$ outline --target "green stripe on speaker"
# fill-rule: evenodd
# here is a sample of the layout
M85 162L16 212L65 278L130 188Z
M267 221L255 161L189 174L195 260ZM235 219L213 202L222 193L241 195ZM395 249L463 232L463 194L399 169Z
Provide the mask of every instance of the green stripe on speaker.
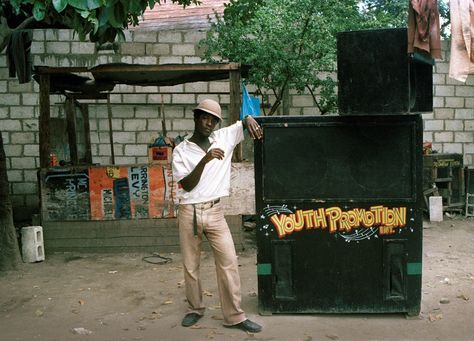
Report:
M422 273L422 263L407 263L407 274L410 275L421 275Z
M257 267L257 274L260 275L271 275L272 273L272 267L270 263L264 263L262 264L258 264Z

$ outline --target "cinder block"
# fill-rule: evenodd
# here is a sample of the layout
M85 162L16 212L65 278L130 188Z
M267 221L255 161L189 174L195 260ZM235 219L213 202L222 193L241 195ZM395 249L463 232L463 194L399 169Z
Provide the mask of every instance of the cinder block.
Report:
M23 171L21 170L7 170L8 181L11 182L19 182L23 181Z
M21 94L21 100L23 105L38 105L39 103L39 97L38 93L29 93L25 94Z
M46 42L46 51L47 53L56 54L69 54L70 52L70 46L69 42Z
M455 132L454 134L455 140L454 142L474 142L474 132Z
M424 121L424 130L429 131L440 131L444 129L444 121L442 120L428 120Z
M145 144L136 144L132 145L125 145L125 155L128 156L143 156L147 155L147 145Z
M80 42L72 42L71 45L71 53L74 54L82 54L91 55L95 54L95 45L94 43Z
M121 53L121 54L126 55L144 55L145 53L145 43L122 43L120 47Z
M210 83L209 84L209 92L228 92L230 91L230 87L229 82L212 82Z
M425 112L423 113L422 114L422 119L425 121L429 120L433 120L434 118L434 113L430 112Z
M430 221L433 222L439 222L443 221L443 208L442 197L440 196L433 196L429 197L429 211Z
M125 156L127 157L121 156L119 157L115 157L116 164L119 165L132 165L136 164L136 159L135 157Z
M445 129L448 131L463 131L464 129L464 121L462 120L449 120L449 119L445 121Z
M455 153L462 154L463 146L463 144L461 143L443 143L443 147L442 152L445 153Z
M192 82L190 83L185 83L184 86L185 92L208 92L208 83L206 82ZM220 91L225 91L225 85L229 84L227 83L221 83L220 86Z
M35 144L26 144L28 145L24 145L24 155L27 156L39 156L39 145Z
M22 120L23 131L32 131L36 132L40 129L38 129L38 124L39 124L37 119L24 119L26 120Z
M157 40L157 33L154 31L134 31L133 34L133 41L136 42L156 42Z
M148 55L161 56L165 55L169 55L170 53L171 47L170 49L170 44L146 44L146 54Z
M453 132L436 132L434 135L434 141L437 142L453 142Z
M152 65L157 64L157 57L153 56L141 56L137 57L134 57L133 59L133 63L135 64L139 64Z
M446 82L446 76L443 74L433 74L433 84L438 85L444 85Z
M465 131L473 131L474 129L474 120L465 120L464 123L464 127Z
M183 58L178 56L160 56L159 59L159 64L182 64L183 62Z
M0 107L0 119L4 119L9 118L9 107Z
M466 98L465 101L465 107L468 108L474 108L474 98Z
M129 120L125 119L124 121L123 119L124 127L124 131L145 131L146 129L146 120L140 119L142 120L133 119Z
M162 86L159 88L159 92L162 93L172 93L172 94L184 92L184 85L182 84L177 84L179 85L169 86Z
M189 56L184 56L183 62L186 64L198 64L203 63L203 59L199 58L201 57Z
M469 108L471 109L456 109L455 112L455 118L458 119L474 119L474 108Z
M12 133L11 136L11 143L14 144L23 144L34 143L35 141L35 137L33 132L20 132L16 133Z
M195 45L193 44L175 44L177 45L172 45L172 53L173 55L188 56L194 56L195 54Z
M148 144L152 144L157 137L158 137L158 133L155 131L148 131L144 132L139 132L137 135L137 143L144 143L148 145Z
M44 41L45 39L45 30L43 29L34 29L33 31L32 29L33 35L33 41ZM50 29L46 30L48 31L52 30Z
M440 85L436 85L435 87L435 91L434 95L437 96L454 96L455 92L455 87L453 86Z
M163 43L180 43L182 40L182 36L181 32L173 31L160 31L158 35L158 42Z
M474 97L474 86L462 85L460 86L456 86L455 95L461 97Z
M22 182L20 183L13 183L12 185L14 194L32 194L36 193L37 189L37 184L33 182L34 183L26 182Z
M1 120L0 123L2 130L7 131L21 131L21 124L19 120Z
M464 106L464 98L460 97L446 97L445 100L445 105L446 107L457 108L463 108Z
M20 103L20 95L18 94L10 94L6 93L8 94L2 94L0 97L0 105L4 105L8 106L15 105L19 105Z
M21 84L16 80L12 81L9 81L8 84L8 91L12 93L19 93L32 92L33 90L33 83L31 82Z
M435 109L440 108L444 108L444 104L445 98L443 97L434 97L433 100L433 108Z
M126 103L136 103L141 104L141 103L145 104L146 102L146 94L123 94L123 102Z
M4 145L3 147L5 151L5 155L10 157L13 156L21 156L22 146L21 144L7 144L9 145Z
M172 97L172 101L173 103L182 104L196 104L196 99L194 94L174 94Z
M41 226L28 226L22 228L21 232L22 236L22 251L23 261L26 263L32 263L41 261L45 260L44 246L43 239L43 231Z
M437 62L435 65L434 73L447 74L449 71L449 63Z
M423 141L433 141L433 132L423 132ZM290 115L292 114L290 110Z
M93 163L106 165L111 164L111 158L107 156L95 156L97 157L93 157Z
M135 132L114 132L113 134L113 138L115 143L125 143L123 144L130 143L135 143L136 141L135 137Z
M162 132L162 123L161 119L149 119L148 122L148 131L157 132ZM165 123L167 131L169 131L172 129L171 124L171 120L166 120L166 123Z
M173 122L173 130L176 131L193 131L194 129L194 120L190 119L175 119Z
M434 117L437 119L446 119L450 120L454 118L454 109L448 108L436 108L434 111Z
M71 29L58 29L57 32L57 36L59 41L68 41L73 39L73 35L75 35L76 40L78 37L77 33L73 33L75 32Z
M207 32L203 30L204 31L193 31L185 32L184 35L184 42L188 43L192 43L196 44L200 42L199 41L205 38L207 33Z

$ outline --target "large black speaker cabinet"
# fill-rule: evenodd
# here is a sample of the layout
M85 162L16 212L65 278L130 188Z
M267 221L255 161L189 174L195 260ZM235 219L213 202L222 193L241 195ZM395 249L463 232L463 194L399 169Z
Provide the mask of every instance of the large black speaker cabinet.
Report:
M339 113L343 115L351 115L376 113L377 114L396 114L416 112L432 111L433 102L432 60L419 54L407 55L407 31L405 27L396 29L387 29L340 32L337 37L338 96Z
M284 313L352 313L403 312L419 314L421 295L422 246L422 120L419 114L404 115L304 116L257 117L264 131L263 139L255 141L255 174L257 230L259 310L261 314Z

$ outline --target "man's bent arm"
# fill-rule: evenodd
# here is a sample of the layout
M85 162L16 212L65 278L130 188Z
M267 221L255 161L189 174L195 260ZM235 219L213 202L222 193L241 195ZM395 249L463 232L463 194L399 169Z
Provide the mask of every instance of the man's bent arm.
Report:
M205 158L204 156L199 163L196 166L191 173L181 180L180 183L185 191L189 192L194 189L197 184L198 184L205 166L207 162L203 161L206 159Z
M188 192L192 191L200 181L205 165L210 161L215 158L222 160L224 156L224 151L218 148L210 149L207 154L202 158L190 174L189 174L179 182L184 190Z

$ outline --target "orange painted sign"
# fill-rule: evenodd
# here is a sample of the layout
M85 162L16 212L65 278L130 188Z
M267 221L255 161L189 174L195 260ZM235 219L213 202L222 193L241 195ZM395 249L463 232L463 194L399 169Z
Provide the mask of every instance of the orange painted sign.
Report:
M176 216L176 183L173 179L171 165L139 165L135 166L119 166L89 167L89 184L91 211L91 220L131 218L170 218Z

